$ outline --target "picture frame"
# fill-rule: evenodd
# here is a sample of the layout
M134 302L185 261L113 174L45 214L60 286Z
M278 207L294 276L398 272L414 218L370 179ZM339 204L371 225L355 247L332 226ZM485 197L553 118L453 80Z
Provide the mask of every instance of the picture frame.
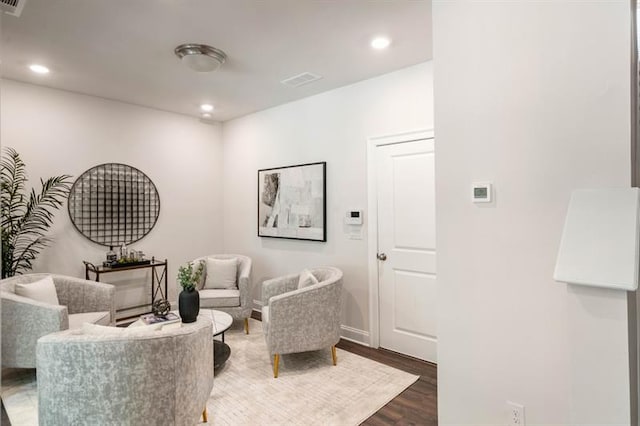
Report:
M326 242L326 162L311 163L263 169L258 170L258 215L257 225L259 237L277 238Z

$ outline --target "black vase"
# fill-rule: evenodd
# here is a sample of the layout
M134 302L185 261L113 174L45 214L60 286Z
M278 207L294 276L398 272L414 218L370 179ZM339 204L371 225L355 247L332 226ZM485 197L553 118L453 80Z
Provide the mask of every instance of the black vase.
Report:
M199 293L194 287L190 290L184 290L180 292L179 297L179 312L183 323L190 323L195 322L199 313L200 306Z

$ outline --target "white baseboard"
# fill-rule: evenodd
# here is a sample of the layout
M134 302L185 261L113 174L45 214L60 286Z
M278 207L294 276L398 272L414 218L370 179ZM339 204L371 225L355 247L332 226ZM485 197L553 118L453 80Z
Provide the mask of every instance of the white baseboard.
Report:
M341 325L341 338L356 343L360 344L364 346L369 346L369 332L351 327L345 325Z

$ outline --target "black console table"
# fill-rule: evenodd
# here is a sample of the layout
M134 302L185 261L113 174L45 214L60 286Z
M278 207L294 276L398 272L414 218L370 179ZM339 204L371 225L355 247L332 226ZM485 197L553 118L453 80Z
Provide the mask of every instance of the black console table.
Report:
M95 281L100 282L100 276L103 274L125 271L150 268L152 272L151 275L151 306L157 299L163 299L167 300L168 296L168 272L167 274L168 262L166 258L164 261L157 261L153 257L149 264L128 265L115 267L111 267L100 265L96 265L87 261L83 261L85 268L85 279L90 281L90 273L95 274ZM117 311L141 308L147 305L138 305ZM164 280L164 289L161 287Z

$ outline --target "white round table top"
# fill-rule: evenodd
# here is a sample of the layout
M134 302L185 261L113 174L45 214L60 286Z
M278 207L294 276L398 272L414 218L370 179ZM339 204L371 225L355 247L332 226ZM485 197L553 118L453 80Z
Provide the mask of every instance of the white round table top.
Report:
M213 336L223 333L230 328L233 322L232 316L222 311L210 309L200 309L198 317L210 318L213 324Z
M228 330L231 326L233 322L232 316L222 311L210 309L200 309L198 317L200 319L211 319L213 326L213 336L216 336ZM164 324L162 327L163 330L175 327L181 327L183 323L179 322ZM130 327L137 327L147 325L141 320L139 319L128 326ZM178 311L171 311L178 315L179 315Z

